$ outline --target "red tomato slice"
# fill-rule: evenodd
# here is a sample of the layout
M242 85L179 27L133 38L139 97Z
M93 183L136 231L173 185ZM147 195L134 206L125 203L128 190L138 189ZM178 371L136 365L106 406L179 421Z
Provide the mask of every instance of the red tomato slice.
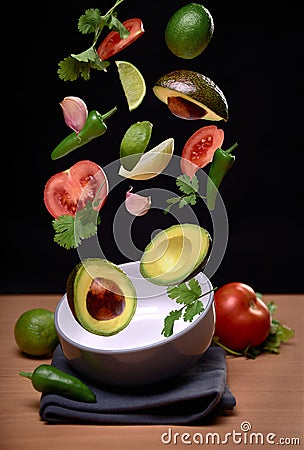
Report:
M107 60L108 59L128 46L139 38L144 32L143 24L140 18L134 18L124 21L123 24L129 32L129 36L125 38L121 38L119 32L113 31L109 33L101 43L97 49L98 56L103 60Z
M93 201L100 188L97 198L100 201L95 209L100 210L104 203L108 195L109 189L108 181L105 173L101 167L92 161L87 160L83 160L78 162L66 170L53 175L47 182L44 189L44 202L47 209L55 219L62 215L69 215L74 216L77 211L84 208L88 201Z
M194 133L187 141L183 149L182 154L181 162L180 162L182 173L188 175L191 180L199 168L202 168L212 161L215 151L222 146L224 139L224 131L216 126L210 125L201 128Z

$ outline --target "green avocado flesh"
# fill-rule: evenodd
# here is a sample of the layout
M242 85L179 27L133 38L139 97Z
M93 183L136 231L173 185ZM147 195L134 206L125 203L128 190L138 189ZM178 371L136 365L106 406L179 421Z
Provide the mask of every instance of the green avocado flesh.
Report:
M137 294L132 282L126 274L116 265L104 259L96 258L87 258L75 266L68 278L66 288L68 303L73 314L77 321L87 330L92 333L104 336L110 336L116 334L125 328L129 324L135 313L137 304Z
M143 277L154 284L167 286L171 285L175 285L188 280L194 276L204 268L207 262L210 253L212 240L210 234L203 228L195 224L177 224L157 233L146 247L140 261L140 271Z
M219 121L221 120L228 121L228 105L225 96L219 87L209 78L197 72L188 70L176 70L165 75L158 80L153 88L154 94L163 102L167 104L171 112L181 118L188 119L203 119L213 121ZM189 102L197 106L195 109L195 114L193 114L189 106ZM178 104L176 107L177 101L172 101L172 97L178 97ZM178 105L178 113L175 112Z

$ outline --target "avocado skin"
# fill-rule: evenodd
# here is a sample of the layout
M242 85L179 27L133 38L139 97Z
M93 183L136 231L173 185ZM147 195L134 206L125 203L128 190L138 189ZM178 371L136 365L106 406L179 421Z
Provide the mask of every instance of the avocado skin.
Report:
M193 100L201 104L203 109L205 106L211 110L221 118L227 122L229 118L227 101L221 89L208 77L198 72L189 70L175 70L163 76L155 83L155 87L160 87L172 90L173 91L181 93L189 101ZM156 94L161 100L166 102L166 99L162 98ZM156 93L154 87L153 89L155 94Z
M98 258L86 258L74 266L67 279L66 286L66 292L68 304L74 317L84 328L92 333L104 336L110 336L116 334L127 326L130 322L135 314L137 303L137 294L132 282L124 271L113 263L104 259ZM124 293L124 283L127 284L126 291L128 302L124 311L121 315L125 314L123 322L119 318L119 323L117 326L117 319L107 320L99 320L100 326L97 330L94 325L85 320L79 312L79 308L75 307L75 302L79 301L79 297L77 294L77 287L81 281L81 271L86 272L83 268L87 263L92 264L97 266L101 276L103 275L103 265L109 271L113 270L113 274L117 277L119 277L119 285ZM103 328L103 323L106 324L106 328ZM86 297L82 300L86 303ZM111 328L111 324L113 324L113 328Z
M212 245L212 239L210 235L211 234L208 234L209 240L209 245L207 253L205 257L201 263L199 265L190 275L183 280L183 282L187 282L188 281L197 275L201 272L203 272L203 271L207 264L211 253Z

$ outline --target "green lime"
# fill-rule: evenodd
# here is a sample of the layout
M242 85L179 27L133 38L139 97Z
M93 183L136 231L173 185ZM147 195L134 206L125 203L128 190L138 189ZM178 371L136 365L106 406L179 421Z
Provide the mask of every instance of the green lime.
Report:
M139 69L129 62L125 61L115 61L116 65L117 65L119 77L126 97L129 109L131 111L137 108L141 104L146 93L146 84L144 78Z
M52 353L59 342L54 321L54 313L48 310L41 308L34 308L23 313L16 322L14 328L14 335L16 343L23 352L31 356L46 356Z
M124 168L129 171L133 169L141 157L145 150L149 142L151 137L153 124L148 121L141 121L133 124L128 128L121 142L120 149L120 157L121 163Z
M189 3L179 9L172 15L167 24L165 31L165 41L167 46L172 53L181 58L188 59L193 59L202 53L209 43L213 35L214 29L214 22L210 13L203 5L195 3Z

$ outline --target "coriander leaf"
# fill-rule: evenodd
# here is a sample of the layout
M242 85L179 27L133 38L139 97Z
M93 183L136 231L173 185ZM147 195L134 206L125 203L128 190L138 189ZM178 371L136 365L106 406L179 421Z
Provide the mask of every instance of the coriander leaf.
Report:
M182 193L186 194L190 194L194 192L196 190L193 188L192 181L191 182L190 177L187 175L180 175L176 180L176 184ZM193 178L193 179L197 179L195 175Z
M167 287L167 293L168 297L184 305L178 310L171 311L165 319L164 324L164 328L162 333L167 337L173 334L174 321L183 317L184 321L192 321L196 314L200 314L204 309L204 305L199 299L204 296L215 290L217 288L213 288L212 290L202 293L202 290L198 280L194 278L188 282L188 286L185 282L173 287ZM181 315L184 310L184 316Z
M166 317L164 322L164 326L161 332L165 337L168 337L172 335L173 333L174 322L182 317L182 309L179 310L175 310L171 311L167 317Z
M102 31L106 25L108 28L118 30L121 36L126 36L130 33L116 17L115 8L125 0L116 0L114 6L109 9L105 15L101 15L100 10L91 8L87 10L78 20L78 30L83 34L93 33L94 35L93 42L89 49L79 54L71 54L70 56L59 62L59 67L57 71L59 78L65 81L75 81L80 76L86 80L90 80L90 70L94 69L106 71L107 66L111 63L107 61L102 61L99 57L95 48L95 46Z
M97 59L101 59L98 56L96 51L94 47L90 47L90 48L83 52L78 54L71 54L72 57L81 62L90 62L90 61L95 63Z
M112 14L107 22L107 24L108 28L118 32L120 36L121 39L127 38L129 36L130 32L116 17L114 13L113 16Z
M193 293L197 298L201 297L202 293L202 290L200 284L198 280L194 278L193 278L189 280L188 284L190 288Z
M98 28L100 24L101 18L101 14L99 9L95 9L91 8L91 9L86 10L85 14L81 16L80 17L78 21L78 30L83 34L95 33L96 28Z
M66 249L77 248L81 241L78 235L78 238L74 233L75 224L74 217L69 215L63 215L52 221L52 224L55 231L54 241Z
M184 321L188 321L192 322L193 318L197 315L201 313L204 309L203 303L199 300L195 300L190 304L186 306L183 317L184 319Z
M62 61L60 61L58 70L57 71L59 78L65 81L75 81L80 75L87 81L90 77L90 67L88 64L77 61L76 59L70 56L66 58Z
M187 204L194 205L196 204L196 196L193 192L192 194L182 197L180 201L179 202L179 207L181 208Z
M178 303L189 304L195 300L197 299L197 295L196 291L191 289L191 287L188 287L186 283L182 283L177 286L168 288L167 293L170 298L175 300Z
M176 184L182 194L181 196L173 197L166 200L166 202L168 205L164 210L164 214L167 214L172 206L178 203L180 208L181 208L187 205L191 205L193 206L197 203L197 198L204 198L198 193L199 187L199 183L198 178L194 175L191 180L188 175L182 174L176 178Z

